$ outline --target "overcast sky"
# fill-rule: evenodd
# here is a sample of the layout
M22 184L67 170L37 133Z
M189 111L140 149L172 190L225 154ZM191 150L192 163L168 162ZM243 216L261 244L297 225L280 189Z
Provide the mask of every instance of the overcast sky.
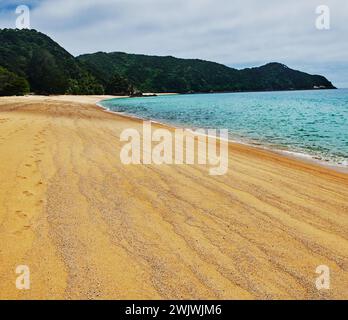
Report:
M283 63L293 68L316 74L322 74L329 78L336 86L348 88L348 0L242 0L64 0L0 0L0 28L14 28L16 19L15 9L18 4L27 4L31 9L31 27L47 34L74 55L99 51L118 51L159 55L171 55L184 58L199 58L214 61L238 68L249 66L256 66L275 61ZM323 4L329 6L331 13L331 30L319 30L315 28L316 14L316 7Z

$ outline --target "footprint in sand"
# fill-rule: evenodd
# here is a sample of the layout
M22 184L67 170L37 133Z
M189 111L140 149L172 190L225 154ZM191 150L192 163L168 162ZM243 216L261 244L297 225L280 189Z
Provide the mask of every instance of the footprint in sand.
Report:
M24 191L23 194L29 197L29 196L33 196L34 194L28 191Z
M26 214L20 210L18 210L15 212L17 216L20 216L18 217L25 219L23 218L27 218L27 214Z
M22 231L26 231L30 230L31 226L27 225L26 225L24 226L23 227L23 228L19 230L13 232L14 235L20 235L24 232Z
M44 201L42 200L40 200L36 202L36 206L38 206L38 207L43 205L44 203Z

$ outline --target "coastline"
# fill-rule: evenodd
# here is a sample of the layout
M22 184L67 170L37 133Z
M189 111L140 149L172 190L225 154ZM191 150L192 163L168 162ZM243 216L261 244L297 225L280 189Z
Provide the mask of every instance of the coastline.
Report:
M273 152L230 142L229 149L230 168L226 176L212 177L205 166L194 165L170 166L166 165L124 166L119 159L121 147L120 134L126 127L141 130L142 120L106 111L95 103L107 97L19 97L0 98L0 299L291 299L347 299L348 263L348 175L339 172L279 155ZM18 291L14 285L16 275L14 271L18 265L28 265L31 271L32 287L30 291ZM329 265L332 275L332 289L328 291L315 290L316 268L320 265Z
M328 161L316 159L314 156L307 153L296 152L296 151L282 149L266 145L267 144L260 144L256 145L249 141L245 141L237 140L229 138L228 141L229 144L243 145L248 147L266 151L285 157L298 161L318 166L339 172L341 173L348 174L348 165L343 165ZM196 128L190 128L160 121L155 119L147 119L134 115L124 112L120 112L114 111L101 104L105 101L121 98L120 99L128 97L113 97L111 98L107 98L96 102L96 105L103 110L126 118L138 120L143 121L150 121L150 122L170 129L174 128L187 129L193 132ZM173 95L171 94L160 94L163 95Z

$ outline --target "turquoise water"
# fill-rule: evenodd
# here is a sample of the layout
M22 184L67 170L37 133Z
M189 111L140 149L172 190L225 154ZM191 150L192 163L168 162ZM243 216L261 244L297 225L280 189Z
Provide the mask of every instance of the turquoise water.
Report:
M139 98L128 98L103 101L102 105L112 111L121 112L143 118L180 126L188 128L198 128L229 129L230 137L233 140L296 153L309 156L319 160L325 161L348 167L348 88L338 90L243 93L179 95Z

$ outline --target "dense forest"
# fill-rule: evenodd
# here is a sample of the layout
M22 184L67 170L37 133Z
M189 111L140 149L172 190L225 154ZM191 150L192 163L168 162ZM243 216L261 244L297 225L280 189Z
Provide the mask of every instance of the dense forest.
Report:
M24 78L19 76L12 72L10 72L4 68L0 66L0 96L10 96L18 94L28 94L30 90L29 84L27 80Z
M0 31L0 65L9 71L27 80L30 86L30 91L37 94L63 94L67 93L76 94L96 94L103 93L103 88L89 72L70 54L47 36L34 30L21 30L5 29Z
M113 53L100 53L79 56L77 59L85 64L90 72L101 82L107 81L116 73L128 79L131 84L139 90L145 92L178 92L182 93L191 92L213 92L236 91L259 91L282 90L301 90L317 88L333 88L333 86L328 80L321 76L311 75L298 71L293 70L282 64L278 63L270 63L262 67L239 70L228 67L217 63L200 60L184 59L180 59L172 57L163 57L139 55L122 53L117 52Z
M335 87L326 78L293 70L279 63L271 63L261 67L239 70L231 68L217 63L199 60L139 55L122 53L99 53L83 55L76 58L47 36L34 30L25 30L3 29L0 33L0 95L23 95L29 92L37 94L100 94L127 95L142 92L175 92L182 93L205 92L290 90L309 89L330 89Z

